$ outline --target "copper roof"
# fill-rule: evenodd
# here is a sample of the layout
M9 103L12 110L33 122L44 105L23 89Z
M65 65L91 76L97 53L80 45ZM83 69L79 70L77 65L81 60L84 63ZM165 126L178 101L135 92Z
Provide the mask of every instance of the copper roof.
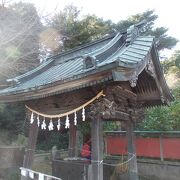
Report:
M141 36L137 33L134 37L132 32L118 34L109 36L88 44L76 48L52 57L48 59L37 68L25 74L9 80L14 85L0 91L0 101L18 101L44 97L49 95L58 94L84 87L111 80L116 81L129 81L133 87L134 86L132 82L145 70L149 67L150 62L156 66L154 70L156 78L155 82L161 88L160 93L166 96L166 99L172 99L169 90L163 77L162 71L156 69L160 69L160 65L153 37L149 36ZM89 68L85 68L85 61L86 57L92 58L94 65ZM76 85L70 86L68 83L77 82ZM92 77L98 73L98 79ZM91 77L91 81L84 80ZM151 58L153 53L155 58ZM163 94L164 87L166 92ZM81 81L83 83L77 83ZM58 87L53 89L52 87Z

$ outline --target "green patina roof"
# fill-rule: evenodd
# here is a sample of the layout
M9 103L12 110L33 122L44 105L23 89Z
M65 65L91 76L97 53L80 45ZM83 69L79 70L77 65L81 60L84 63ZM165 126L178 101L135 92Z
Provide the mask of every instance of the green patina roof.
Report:
M110 70L112 73L112 77L117 81L130 81L134 76L138 76L144 69L147 66L149 57L151 50L154 45L154 38L150 36L141 36L137 35L133 37L131 34L125 33L118 33L118 34L109 36L91 43L75 48L71 50L49 58L37 68L25 74L9 80L17 83L13 86L0 91L0 96L9 96L15 94L19 94L34 91L41 89L45 87L50 87L57 83L62 84L71 81L77 80L90 75ZM94 59L95 63L93 67L89 68L85 68L84 62L86 57L90 57ZM122 69L118 73L118 80L113 75L117 73L117 69ZM70 90L67 88L64 92Z
M150 50L153 42L153 37L139 37L130 45L126 48L124 41L120 42L123 35L118 34L107 44L102 47L98 49L94 50L94 48L88 49L88 54L86 48L81 49L81 53L75 53L80 50L75 51L68 54L63 54L54 58L51 58L33 71L29 72L25 75L15 78L16 81L19 81L15 87L10 87L1 91L0 92L2 94L17 92L22 91L33 88L50 84L60 80L65 81L76 79L83 75L88 74L89 71L94 73L102 67L107 66L117 61L121 67L129 68L133 68L138 65L145 61L146 56ZM88 69L84 69L83 60L84 60L83 55L88 55L96 57L97 64L95 68ZM114 43L118 43L118 46ZM106 55L102 54L106 52ZM118 47L113 47L116 45ZM104 41L107 42L107 40Z

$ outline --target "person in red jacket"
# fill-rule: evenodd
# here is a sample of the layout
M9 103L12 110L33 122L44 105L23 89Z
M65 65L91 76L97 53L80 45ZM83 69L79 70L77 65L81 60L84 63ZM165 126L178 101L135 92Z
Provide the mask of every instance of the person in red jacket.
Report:
M83 146L81 152L81 156L90 160L91 160L91 140L88 140Z

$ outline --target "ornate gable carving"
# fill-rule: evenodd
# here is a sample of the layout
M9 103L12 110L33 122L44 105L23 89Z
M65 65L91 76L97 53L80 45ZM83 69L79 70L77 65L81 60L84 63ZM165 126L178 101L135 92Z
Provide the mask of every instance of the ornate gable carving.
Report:
M84 59L84 69L88 69L92 68L96 66L96 58L91 56L85 56Z

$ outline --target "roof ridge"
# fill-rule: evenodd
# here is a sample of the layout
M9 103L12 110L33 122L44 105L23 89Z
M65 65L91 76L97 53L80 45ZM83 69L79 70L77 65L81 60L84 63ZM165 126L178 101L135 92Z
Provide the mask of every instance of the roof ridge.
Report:
M90 46L98 43L105 40L115 37L118 33L115 33L111 34L102 38L92 41L88 43L83 44L73 48L57 54L49 57L45 60L48 61L48 59L55 58L60 57L58 56L66 55L79 50Z
M106 40L112 38L116 36L121 33L116 33L118 34L112 34L107 36L100 39L98 39L89 43L87 43L77 47L75 47L72 49L70 49L64 52L59 53L59 54L49 57L41 64L35 68L19 76L13 77L15 78L7 79L7 82L11 82L13 81L17 83L22 79L27 77L33 74L46 67L51 63L57 58L61 56L69 54L79 50L93 45ZM72 60L75 58L71 58L66 61L68 61Z

